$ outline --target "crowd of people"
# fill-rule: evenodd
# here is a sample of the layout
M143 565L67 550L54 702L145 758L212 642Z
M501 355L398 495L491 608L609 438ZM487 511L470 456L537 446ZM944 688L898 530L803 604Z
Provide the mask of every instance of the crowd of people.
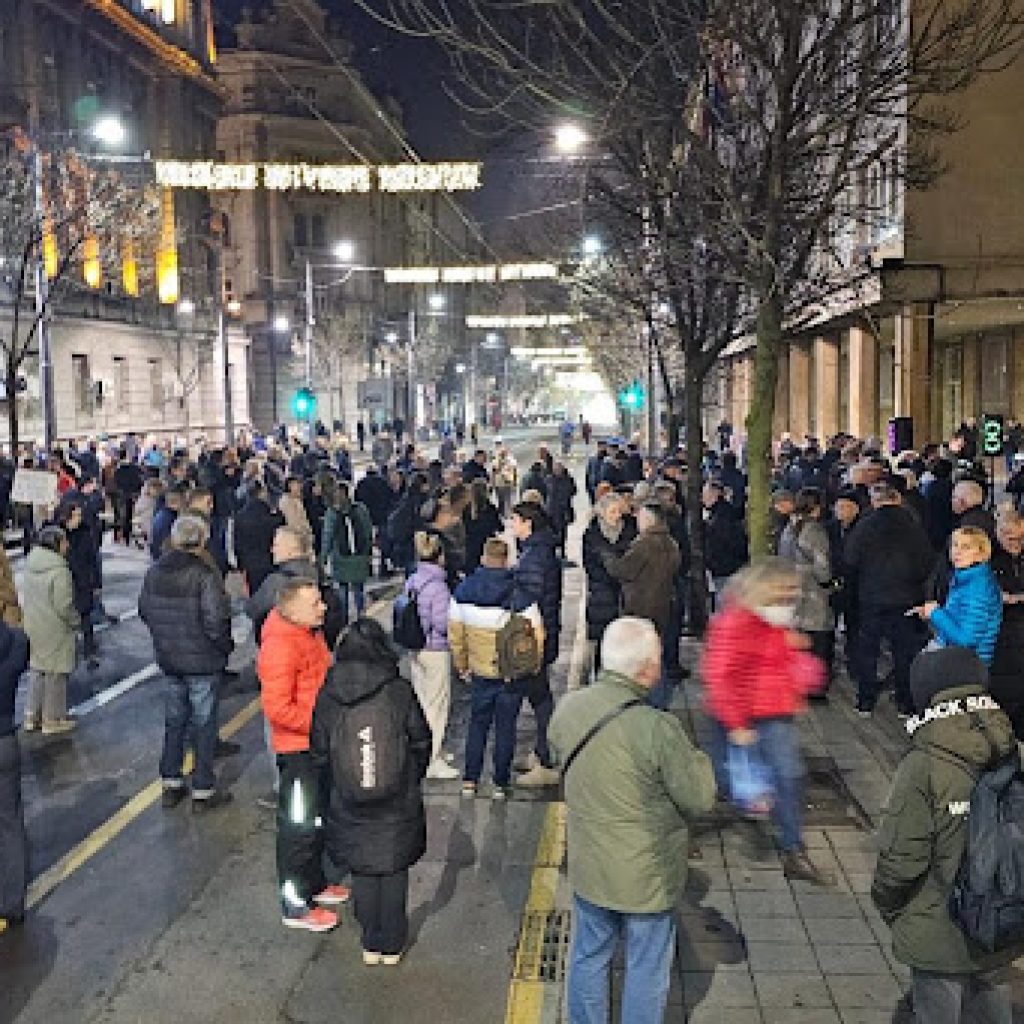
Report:
M100 656L93 627L102 617L102 523L109 499L116 541L148 549L152 559L138 602L166 682L164 743L159 768L167 810L186 800L200 814L230 802L214 763L234 748L218 739L218 705L234 644L227 574L240 572L258 651L256 666L276 784L278 898L285 926L322 933L338 925L338 906L353 898L367 964L398 964L408 942L408 871L426 849L422 780L459 781L466 800L482 794L488 742L493 754L487 793L497 802L524 788L565 786L575 915L569 1010L574 1024L605 1020L610 952L619 933L634 945L624 991L623 1020L658 1021L664 1012L676 903L685 884L689 821L719 802L771 820L787 877L827 886L835 880L811 859L803 842L803 767L798 719L808 701L838 699L831 685L844 665L855 685L857 713L870 718L890 683L896 712L913 730L914 746L895 783L899 794L923 776L938 744L983 770L1007 756L1024 732L1024 526L1011 473L1007 503L992 507L991 483L971 457L971 423L948 444L886 456L874 439L780 440L774 465L769 557L751 561L746 521L747 483L733 430L718 431L722 449L690 461L684 448L651 460L634 441L589 441L582 501L573 472L544 446L522 467L502 440L461 453L454 437L442 436L435 459L379 431L359 475L344 439L317 437L311 444L242 436L237 447L169 451L166 446L72 446L55 457L60 501L32 536L20 595L5 557L0 562L0 839L5 853L0 918L16 921L23 912L24 862L16 856L15 820L20 818L12 696L24 667L31 669L23 728L50 735L72 731L65 698L80 629L87 663ZM969 944L924 956L916 929L928 925L949 948L934 901L925 906L910 882L930 869L941 897L964 844L964 814L943 819L941 802L920 806L910 797L890 805L873 896L895 932L897 954L915 970L915 1000L934 1008L950 976L972 976L964 994L999 1007L1006 991ZM588 649L586 686L555 704L550 674L561 648L562 585L569 527L581 513ZM680 659L682 637L700 630L711 613L698 667L713 738L707 755L695 749L670 709L674 687L690 673ZM928 714L953 691L971 696L982 690L993 699L982 707L1000 738L986 753L960 748L974 718ZM394 638L365 613L373 575L396 581ZM456 676L469 687L470 717L463 751L452 750L448 725ZM701 474L702 535L691 538L685 497L689 474ZM527 757L516 758L517 722L527 702L535 724ZM915 847L938 827L946 838L939 869ZM737 797L739 766L764 792L754 801ZM707 580L691 581L693 543L699 543ZM189 742L196 758L190 779L182 769ZM566 454L574 434L559 431Z

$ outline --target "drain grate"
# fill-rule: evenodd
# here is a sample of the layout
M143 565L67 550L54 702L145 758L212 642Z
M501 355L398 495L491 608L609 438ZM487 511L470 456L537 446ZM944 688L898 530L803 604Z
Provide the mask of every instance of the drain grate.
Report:
M804 824L811 827L828 827L852 825L862 830L871 830L871 819L854 795L831 757L807 756L806 761Z
M565 977L569 946L571 912L567 910L554 910L542 913L528 912L524 915L516 957L513 979L518 981L561 982Z

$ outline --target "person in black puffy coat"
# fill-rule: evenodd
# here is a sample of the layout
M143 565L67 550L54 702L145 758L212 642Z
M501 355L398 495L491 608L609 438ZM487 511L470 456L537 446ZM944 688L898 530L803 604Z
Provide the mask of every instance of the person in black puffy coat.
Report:
M583 565L587 578L587 600L586 611L588 643L593 647L592 663L595 671L600 667L600 641L606 627L621 614L621 583L609 574L604 564L605 557L622 557L637 535L636 523L632 517L625 517L622 496L611 493L598 500L594 515L583 534Z
M190 724L194 730L195 768L191 777L193 810L208 810L227 802L229 795L217 791L213 763L217 740L217 709L223 673L233 648L230 602L219 570L206 548L210 530L200 517L184 515L177 519L171 531L170 548L146 573L139 600L139 615L151 632L157 664L168 679L164 744L160 767L166 808L177 805L185 794L183 763L185 738Z
M249 594L256 594L264 579L273 571L272 545L277 528L285 524L283 515L269 506L266 487L258 481L254 481L250 488L249 497L244 506L235 516L234 547L238 567L245 573Z
M20 753L14 722L15 696L19 679L28 662L28 641L25 633L0 621L0 933L10 924L20 923L24 915L27 878L27 849L22 807Z
M499 535L503 529L503 523L497 509L490 499L490 493L487 481L478 479L473 481L470 489L471 499L463 514L466 536L466 553L464 571L467 576L480 566L485 543L491 537Z
M997 543L994 549L991 564L1003 597L1003 615L996 645L995 655L989 670L989 692L1008 716L1018 739L1024 738L1024 522L1017 513L1001 514L997 524Z
M325 845L336 869L346 865L351 872L351 886L356 916L361 926L364 962L395 964L400 959L408 939L408 869L422 858L426 848L426 818L420 785L431 757L432 734L410 683L399 674L399 657L379 622L361 617L346 630L338 644L335 662L316 700L310 737L312 763L331 780L329 805L325 819ZM390 704L398 721L404 721L407 748L405 784L395 797L370 803L356 803L343 797L340 781L333 777L331 751L332 735L344 707L376 700Z
M517 778L517 784L525 786L548 786L557 784L558 777L548 744L547 731L554 705L549 679L549 667L556 661L559 653L562 597L562 569L555 552L555 538L546 514L539 506L524 501L513 508L511 523L519 548L519 559L514 569L515 591L517 606L526 607L535 602L540 609L544 627L544 647L541 672L516 682L533 708L537 727L537 734L534 750L536 760L524 775Z

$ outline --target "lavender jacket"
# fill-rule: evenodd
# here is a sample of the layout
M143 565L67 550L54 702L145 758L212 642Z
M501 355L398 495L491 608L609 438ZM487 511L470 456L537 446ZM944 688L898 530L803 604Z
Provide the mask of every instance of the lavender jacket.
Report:
M426 636L426 645L424 649L430 651L448 651L448 613L451 596L446 580L445 568L434 563L420 562L415 572L405 584L405 592L415 591L422 625Z

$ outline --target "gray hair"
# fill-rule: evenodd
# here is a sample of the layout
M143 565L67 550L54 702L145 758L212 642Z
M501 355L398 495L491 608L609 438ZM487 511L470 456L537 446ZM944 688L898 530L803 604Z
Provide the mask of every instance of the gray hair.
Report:
M311 534L307 531L291 526L285 525L277 528L275 532L275 537L279 535L289 538L295 546L301 557L307 557L311 555L313 551L313 539Z
M798 570L793 562L778 556L765 556L734 574L727 585L725 594L728 599L749 610L771 603L780 588L793 586L799 582Z
M984 492L981 486L977 481L971 480L961 480L955 484L953 491L953 495L960 498L964 503L970 507L981 505L984 500Z
M900 493L890 483L884 482L879 482L872 485L869 492L871 500L873 504L893 504L900 503L902 499Z
M641 480L635 483L633 489L633 496L637 503L643 504L648 501L652 494L652 489L650 484L646 481Z
M198 516L187 514L178 516L171 529L170 542L172 548L186 550L195 550L203 548L209 539L209 528L205 520Z
M601 642L601 666L611 672L617 673L632 679L646 663L659 656L661 651L661 641L654 625L650 620L627 616L616 619L607 626Z

